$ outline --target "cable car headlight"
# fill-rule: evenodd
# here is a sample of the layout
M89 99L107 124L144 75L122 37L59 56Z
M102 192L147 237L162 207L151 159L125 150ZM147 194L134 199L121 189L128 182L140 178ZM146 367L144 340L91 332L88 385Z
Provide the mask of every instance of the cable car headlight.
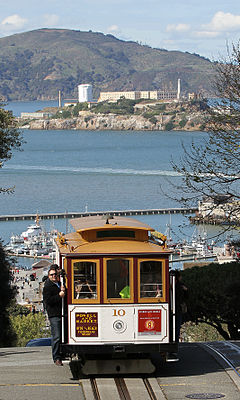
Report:
M122 333L126 330L127 326L126 323L120 320L116 320L113 324L113 326L114 330L118 333Z

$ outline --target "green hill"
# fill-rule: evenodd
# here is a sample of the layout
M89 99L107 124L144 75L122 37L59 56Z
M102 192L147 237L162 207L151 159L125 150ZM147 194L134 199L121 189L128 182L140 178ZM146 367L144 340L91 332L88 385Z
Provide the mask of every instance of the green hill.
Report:
M182 92L201 92L205 95L209 94L210 83L214 72L212 63L207 59L196 54L185 53L178 51L169 51L162 49L156 49L133 42L128 42L120 40L111 35L106 35L96 32L87 32L59 29L41 29L5 37L0 39L0 94L6 100L28 100L57 98L59 89L65 98L77 98L77 85L83 83L92 83L94 90L94 97L98 97L100 91L131 90L177 89L177 78L181 79Z

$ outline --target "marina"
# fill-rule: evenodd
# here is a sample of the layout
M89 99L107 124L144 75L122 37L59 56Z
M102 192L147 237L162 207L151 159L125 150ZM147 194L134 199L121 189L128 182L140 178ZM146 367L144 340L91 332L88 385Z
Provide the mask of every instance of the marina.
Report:
M26 230L19 234L12 234L9 242L5 247L6 252L10 255L17 257L21 257L33 259L50 259L54 263L56 254L55 249L55 241L60 233L57 229L53 228L48 232L44 226L44 222L38 214L35 218L35 223L29 225ZM214 246L214 242L209 243L205 230L201 233L194 233L190 241L184 240L181 242L174 243L170 236L171 233L168 226L168 231L169 237L157 231L153 231L153 238L164 238L167 242L167 247L172 253L169 263L173 264L193 261L208 260L213 261L218 259L226 262L236 260L239 258L234 250L227 244L223 247L218 247ZM112 220L120 215L106 212L94 213L90 216L100 217L98 216L106 216ZM86 212L81 218L90 217ZM161 246L161 239L159 239L159 243ZM125 216L127 214L121 214Z
M48 231L45 230L43 225L40 225L38 216L37 216L34 224L29 225L25 231L18 235L14 234L10 237L10 241L5 247L5 251L10 255L27 257L34 258L38 257L49 258L53 260L55 259L55 239L57 236L57 230L55 229Z

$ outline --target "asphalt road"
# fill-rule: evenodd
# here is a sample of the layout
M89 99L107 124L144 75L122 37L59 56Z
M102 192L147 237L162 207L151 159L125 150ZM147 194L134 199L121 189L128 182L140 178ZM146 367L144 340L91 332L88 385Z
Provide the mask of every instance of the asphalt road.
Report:
M58 367L53 364L51 357L51 347L32 347L30 348L0 348L0 400L41 400L45 399L56 400L62 399L67 400L88 400L92 397L83 391L84 387L90 387L88 377L81 377L80 380L74 380L67 361L63 367ZM229 375L214 357L202 348L199 344L193 343L189 343L180 345L179 358L181 359L175 363L160 364L158 356L153 357L153 361L156 363L157 367L154 377L161 390L161 396L156 399L179 400L185 399L190 395L205 394L222 395L224 400L240 400L240 394L239 388ZM107 390L111 392L111 376L106 377L101 377L103 384L105 379L108 387ZM138 386L138 381L136 377L130 376L127 381L134 389L135 381ZM137 400L138 387L136 385L136 397L131 397L131 399ZM218 397L196 397L199 398L220 398ZM117 399L112 394L112 400Z

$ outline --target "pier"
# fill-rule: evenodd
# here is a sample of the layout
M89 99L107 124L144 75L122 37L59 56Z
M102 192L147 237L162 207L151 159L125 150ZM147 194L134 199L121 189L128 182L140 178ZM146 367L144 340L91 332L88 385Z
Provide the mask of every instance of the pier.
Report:
M70 212L68 211L56 213L45 213L27 214L5 215L0 215L0 221L6 221L29 220L35 220L37 216L39 220L44 220L44 219L48 220L76 218L82 217L93 216L97 216L106 215L114 217L115 216L131 216L152 215L175 214L194 214L198 209L194 207L192 208L175 208L155 209L133 210L117 210L105 211L83 212Z

